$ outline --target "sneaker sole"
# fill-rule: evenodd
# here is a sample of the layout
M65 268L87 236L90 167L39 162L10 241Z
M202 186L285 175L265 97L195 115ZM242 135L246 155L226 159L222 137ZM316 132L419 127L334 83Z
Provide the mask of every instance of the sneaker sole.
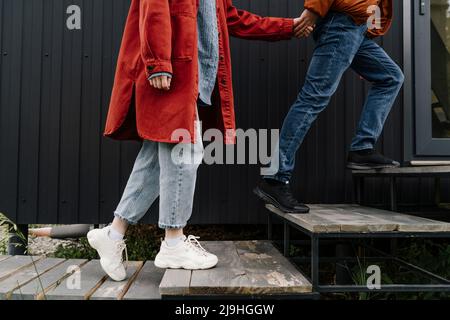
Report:
M205 270L214 268L217 264L218 263L197 267L199 266L179 265L175 264L165 263L160 262L158 258L155 258L154 264L157 268L164 269L175 269L194 270Z
M401 166L399 165L380 165L362 164L352 163L348 163L347 166L348 169L353 170L377 170L382 169L397 168Z
M307 214L311 211L309 208L304 210L295 210L289 209L280 204L279 202L268 194L263 191L258 187L256 187L253 191L255 195L259 197L260 199L269 204L271 204L285 213Z

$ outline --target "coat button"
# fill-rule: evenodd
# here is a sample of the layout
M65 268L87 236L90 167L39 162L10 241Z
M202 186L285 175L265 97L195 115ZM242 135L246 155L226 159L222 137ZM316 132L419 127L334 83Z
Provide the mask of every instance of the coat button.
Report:
M223 61L224 60L224 56L222 55L219 57L220 61Z
M151 65L146 68L150 71L151 71L156 67L152 65Z
M226 83L226 79L224 78L222 78L221 82L224 86Z

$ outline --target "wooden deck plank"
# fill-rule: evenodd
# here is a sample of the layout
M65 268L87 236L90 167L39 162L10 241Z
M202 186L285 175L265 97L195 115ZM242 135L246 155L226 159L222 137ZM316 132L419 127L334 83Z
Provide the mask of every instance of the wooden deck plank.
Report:
M196 270L192 272L189 294L246 294L246 290L250 285L251 283L246 271L242 265L235 243L231 241L224 241L222 242L207 242L203 243L205 249L214 254L218 255L219 259L218 265L215 268L207 270Z
M189 294L189 288L191 280L192 271L188 270L177 270L167 269L162 279L160 286L160 291L161 295L185 295Z
M395 231L397 227L396 223L382 219L376 216L367 215L363 215L358 212L348 210L341 208L337 208L333 209L328 209L318 210L315 214L318 216L326 217L331 221L336 221L340 226L342 232L361 232L365 233L370 232L388 232Z
M382 210L363 207L354 207L347 210L354 210L363 215L368 215L375 216L380 219L394 223L397 225L396 231L403 232L450 232L450 223L443 222L426 218Z
M45 257L39 256L41 257L31 256L15 256L0 262L0 281L1 281L24 268L30 265L34 262L36 262L44 258Z
M65 281L60 284L55 288L46 293L46 299L51 300L85 300L89 298L95 291L108 277L104 272L101 267L99 260L92 260L87 263L81 267L80 272L80 284L79 288L74 288L68 287Z
M153 261L147 261L128 290L123 298L125 300L157 300L161 299L161 295L159 290L159 286L166 270L155 267Z
M56 266L47 272L41 275L37 278L23 286L19 289L13 292L9 299L16 300L24 300L45 299L44 293L51 290L59 284L63 282L71 273L68 273L69 269L75 266L79 267L87 262L87 259L71 259L64 262Z
M45 273L50 270L54 267L64 262L66 259L51 258L47 258L38 261L34 264L32 264L22 269L11 276L7 278L0 282L0 300L10 299L9 298L15 290L35 279L40 275Z
M219 256L219 263L215 268L207 270L194 270L191 275L186 273L182 274L168 270L163 279L160 289L162 295L224 295L228 294L239 295L270 295L292 293L302 293L311 292L312 286L302 274L268 242L251 241L235 242L206 242L202 243L207 250ZM171 275L175 275L179 278L174 280Z
M281 217L314 233L332 233L347 232L366 233L389 232L450 232L450 224L443 222L394 212L355 205L340 204L338 205L310 205L311 210L309 214L287 214L282 212L278 209L271 205L266 205L266 208Z
M450 166L423 166L409 167L389 168L378 170L358 170L352 171L353 175L358 176L450 176Z
M114 281L109 277L105 282L101 284L89 298L91 300L116 300L120 299L127 292L123 290L128 290L129 286L135 278L136 272L140 270L143 266L143 262L129 261L127 265L127 277L124 281L118 282Z
M450 231L450 223L443 222L426 218L395 212L375 208L371 208L357 205L322 205L322 208L336 208L339 210L344 210L358 213L359 214L373 217L396 224L396 231L405 232L446 232Z
M340 226L333 223L331 225L329 222L325 221L321 218L315 216L311 216L308 220L303 219L299 219L303 215L299 214L295 214L285 213L279 209L272 205L268 204L265 206L268 210L274 213L281 218L285 219L293 223L301 226L307 230L313 232L340 232Z
M242 263L250 280L250 284L248 288L248 294L261 294L265 295L312 292L312 285L286 258L282 256L276 248L268 241L238 241L236 246Z
M386 232L396 230L396 224L391 222L375 218L376 217L365 216L354 212L336 209L322 209L313 211L309 214L291 214L290 217L294 216L297 222L309 230L316 233L323 232L331 232L330 229L334 232Z

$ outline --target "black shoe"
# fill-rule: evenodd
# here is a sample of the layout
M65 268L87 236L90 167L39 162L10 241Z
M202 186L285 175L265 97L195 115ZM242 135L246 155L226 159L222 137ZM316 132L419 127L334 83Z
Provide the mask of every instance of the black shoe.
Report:
M290 185L275 180L269 179L263 179L259 186L254 189L254 193L265 202L273 205L279 209L286 213L300 213L304 214L308 213L310 209L305 205L298 202L293 195L290 188Z
M391 159L387 158L375 150L373 149L366 149L368 150L355 151L351 151L348 155L348 159L347 168L354 170L367 170L374 169L395 168L400 166L400 163Z

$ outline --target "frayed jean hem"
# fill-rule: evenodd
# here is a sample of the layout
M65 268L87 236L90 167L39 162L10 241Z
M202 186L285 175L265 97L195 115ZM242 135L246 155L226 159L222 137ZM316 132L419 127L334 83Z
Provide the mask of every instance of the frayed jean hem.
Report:
M268 179L275 180L282 183L288 183L290 182L290 178L286 177L283 177L276 175L272 176L263 176L263 179Z
M188 224L180 224L176 225L160 223L158 225L160 229L183 229Z
M138 223L138 222L130 220L131 219L126 218L122 215L118 213L114 213L114 217L124 221L130 225L137 225Z
M355 152L359 151L368 150L374 149L374 146L372 145L363 145L365 146L350 147L349 151L351 152Z

